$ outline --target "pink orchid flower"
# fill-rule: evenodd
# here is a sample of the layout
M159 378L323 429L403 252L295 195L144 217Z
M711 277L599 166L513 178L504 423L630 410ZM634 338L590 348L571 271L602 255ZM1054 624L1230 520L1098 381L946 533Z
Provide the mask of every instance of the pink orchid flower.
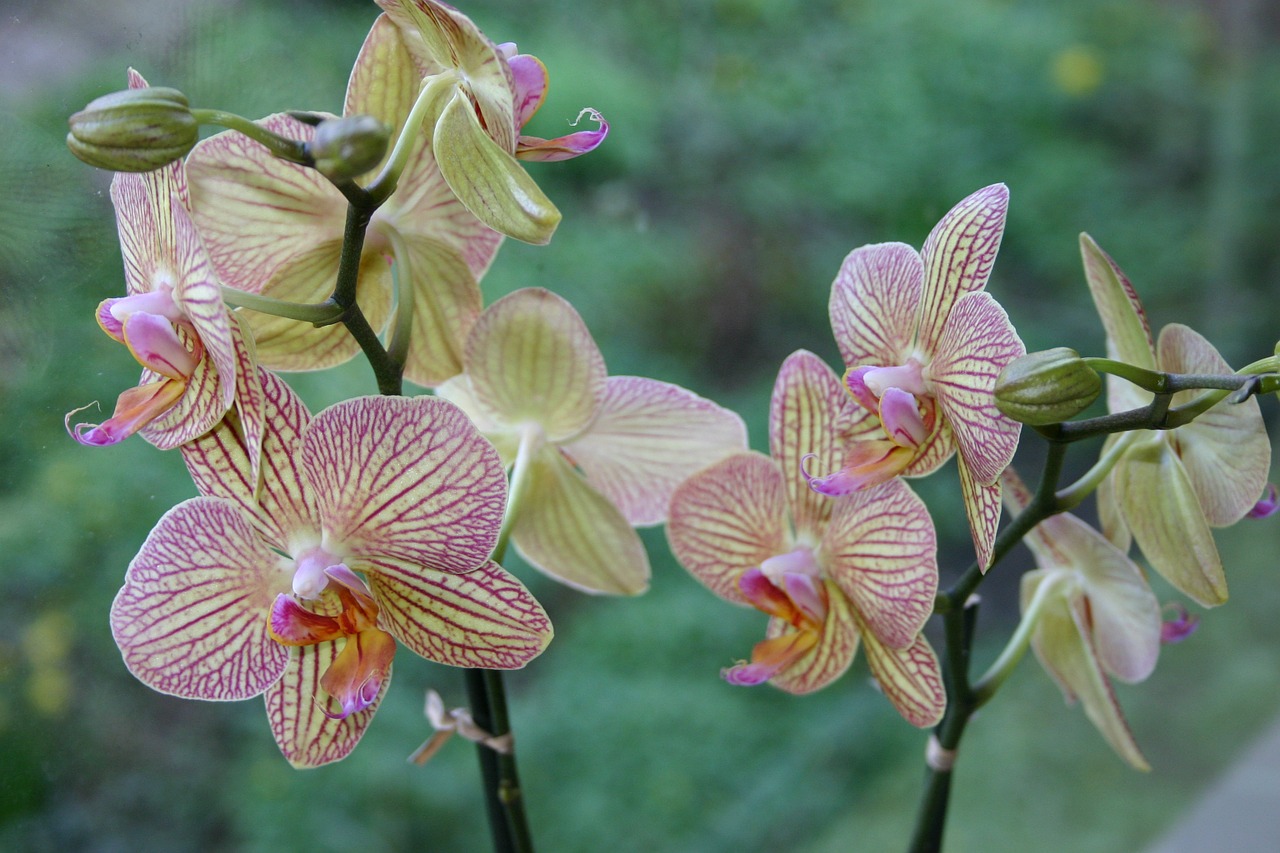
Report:
M489 558L503 517L507 488L498 454L454 405L432 398L364 397L339 403L312 418L285 383L264 371L269 427L263 443L264 468L271 471L256 496L241 434L228 422L182 451L202 496L183 502L163 516L131 564L111 612L111 628L130 672L158 691L186 698L233 701L264 694L272 732L285 757L297 767L317 766L341 759L357 745L387 686L396 642L432 661L463 667L518 668L543 650L553 634L546 614L524 587Z
M70 424L78 409L66 415L68 432L80 443L93 446L114 445L136 432L161 449L173 449L211 430L235 403L252 444L260 440L262 403L252 348L222 301L220 284L188 212L186 178L181 160L146 173L116 173L109 190L115 210L125 269L127 296L104 300L97 309L98 324L111 338L126 345L144 369L139 385L120 394L112 417L100 424ZM147 88L147 82L131 68L127 78L130 89Z
M838 377L815 356L802 350L784 361L774 388L770 417L771 458L755 452L737 453L693 475L673 493L667 532L674 555L695 577L723 599L755 607L771 617L765 640L755 646L750 661L725 670L724 677L735 685L768 682L791 693L806 693L823 687L848 669L861 640L871 670L887 697L909 722L925 728L941 719L946 700L936 656L921 631L933 608L938 579L935 530L924 504L900 479L858 492L839 502L827 501L808 488L798 472L802 456L812 454L819 462L834 463L839 457L839 419L847 401Z
M495 230L523 241L538 244L549 242L561 215L516 160L554 161L576 156L596 148L608 133L608 126L594 109L584 110L600 127L548 141L519 133L545 97L547 70L534 57L514 55L514 44L498 45L489 40L469 18L451 6L432 0L377 0L403 33L407 47L423 72L423 97L433 99L424 119L441 172L458 199L480 220Z
M1135 433L1099 493L1100 512L1105 533L1123 549L1134 539L1154 568L1179 591L1207 608L1227 601L1227 583L1210 528L1234 524L1254 509L1267 483L1270 464L1270 444L1257 400L1252 398L1238 404L1223 402L1178 430ZM1182 373L1228 374L1233 371L1210 343L1191 328L1176 323L1164 327L1155 343L1136 291L1119 267L1087 234L1080 239L1086 277L1107 335L1108 357L1149 370ZM1117 377L1108 376L1108 408L1113 413L1146 406L1154 395ZM1189 403L1197 394L1189 391L1174 395L1173 406ZM1111 437L1108 447L1123 439Z
M671 493L690 472L746 447L745 427L737 415L678 386L645 378L607 375L603 357L579 315L567 301L543 289L523 289L497 301L484 312L468 338L463 358L466 372L440 387L438 393L463 407L514 468L512 543L530 564L558 580L585 591L635 595L646 589L650 571L647 554L633 526L663 523Z
M810 486L826 495L846 495L901 476L913 477L932 473L956 452L966 510L981 567L988 567L1001 512L999 474L1012 461L1021 426L995 408L994 384L1002 369L1026 350L1001 306L984 290L1001 241L1008 205L1008 189L998 183L972 194L950 210L930 233L921 252L899 242L864 246L848 254L832 287L830 309L832 327L847 369L844 379L849 393L866 413L837 473L810 477Z
M1058 684L1069 704L1079 699L1089 719L1121 758L1139 771L1151 769L1135 742L1112 690L1110 676L1132 684L1145 680L1156 666L1162 639L1161 608L1141 569L1105 537L1073 515L1063 513L1039 523L1024 540L1033 553L1038 569L1024 574L1021 583L1021 605L1025 618L1036 619L1031 644L1044 669ZM1015 513L1027 505L1031 495L1011 467L1003 476L1005 501Z
M293 302L315 303L330 297L341 252L348 205L342 193L317 171L281 160L240 133L224 131L198 144L187 160L195 218L220 276L233 288ZM405 364L406 379L430 387L461 371L460 344L483 307L478 282L491 263L503 238L480 222L455 198L433 158L429 136L410 129L416 135L394 193L372 216L362 251L357 300L375 330L386 327L393 309L392 264L397 267L401 309L412 312L413 329ZM373 115L399 137L415 100L422 74L398 29L385 14L376 20L360 51L347 88L345 115ZM347 361L359 352L359 346L340 324L322 327L248 311L262 365L281 370L319 370ZM295 139L310 139L315 129L280 113L260 122L269 130Z

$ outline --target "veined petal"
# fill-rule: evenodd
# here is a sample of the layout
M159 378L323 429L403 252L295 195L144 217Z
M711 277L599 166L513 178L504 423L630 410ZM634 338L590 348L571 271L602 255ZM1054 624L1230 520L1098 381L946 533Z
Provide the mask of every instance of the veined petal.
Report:
M833 471L842 465L844 446L836 424L840 411L852 405L838 377L822 360L808 351L800 350L789 356L780 367L771 398L769 428L770 452L782 474L782 481L797 536L816 543L820 538L834 506L830 498L811 489L804 475L805 466L820 471Z
M186 167L191 196L192 217L220 279L229 286L246 291L278 296L271 285L281 264L310 253L320 245L342 240L347 204L340 192L317 171L278 159L262 145L235 131L224 131L198 143L189 154ZM308 140L315 129L283 114L275 114L257 122L268 130L288 138ZM300 289L311 295L296 301L317 302L330 295L334 266L323 277Z
M244 449L248 458L250 479L255 485L259 483L263 437L266 429L266 403L263 381L258 368L254 341L236 315L232 315L233 346L237 362L235 388L235 411L239 420Z
M903 364L911 354L923 289L923 261L914 248L900 243L885 243L864 246L852 251L844 260L831 289L829 311L833 333L845 364L851 367L869 365L882 367Z
M791 694L803 694L815 691L827 685L844 673L852 662L859 644L859 635L849 601L835 585L827 581L828 612L818 639L811 649L776 673L770 680L773 685ZM769 629L769 637L780 637L795 629L780 620L771 619Z
M315 498L325 535L352 553L367 557L382 556L403 559L444 571L467 572L483 564L494 548L506 504L507 482L497 453L456 405L434 398L362 397L336 404L317 415L303 435L302 455L306 481Z
M466 575L436 572L402 561L375 559L362 566L381 609L384 626L413 652L434 662L463 667L499 669L521 668L545 648L553 636L552 624L540 604L517 579L492 560Z
M774 462L761 454L749 452L734 455L693 475L675 490L671 502L666 534L673 554L682 565L713 592L729 601L747 603L739 587L739 579L747 569L759 566L766 560L789 549L784 478Z
M1062 607L1050 607L1043 611L1033 635L1033 648L1048 672L1058 680L1068 702L1080 698L1087 716L1119 756L1136 769L1149 770L1149 766L1135 742L1110 685L1088 638L1087 619L1079 599L1074 602L1064 598ZM1027 599L1036 584L1044 582L1043 576L1033 577L1038 573L1028 573L1023 580L1023 599Z
M343 112L345 116L370 115L382 122L390 131L392 144L388 146L388 157L394 142L404 130L403 126L418 95L424 74L415 63L412 55L404 42L400 28L384 13L376 19L362 45L348 81ZM422 136L429 135L417 127L412 132Z
M301 433L311 419L304 404L282 379L267 371L259 371L265 429L261 441L261 465L265 475L260 480L254 475L247 431L230 419L224 419L213 431L181 447L184 461L201 495L218 497L231 502L250 518L268 543L281 551L292 552L296 537L304 536L318 541L320 521L313 499L304 489L301 465Z
M220 283L187 210L176 192L170 199L170 211L176 236L176 264L179 278L173 289L173 300L195 329L206 357L213 361L219 382L214 389L224 412L233 405L237 362L231 315L222 299Z
M1228 526L1240 520L1253 507L1266 484L1271 462L1271 447L1256 396L1239 403L1222 402L1190 423L1169 434L1210 526ZM1234 372L1209 341L1189 327L1172 323L1161 330L1157 347L1159 368L1168 372L1226 374ZM1175 395L1174 406L1189 402L1192 392Z
M963 457L957 457L957 469L960 479L965 510L974 544L978 563L983 573L990 567L993 556L993 549L1001 514L1001 489L999 483L987 484L977 483Z
M117 172L112 179L110 194L115 211L124 265L127 292L131 295L155 291L167 286L172 288L178 280L176 241L173 221L170 215L170 199L174 193L185 189L181 160L147 173Z
M693 472L718 461L729 454L747 449L746 428L738 415L677 385L640 377L608 377L597 416L590 428L560 448L579 466L590 485L615 504L629 523L636 526L659 524L667 519L668 506L673 490Z
M1185 469L1168 442L1160 435L1129 448L1112 472L1117 499L1135 539L1153 567L1176 588L1205 607L1217 606L1227 601L1227 584L1212 534Z
M859 492L838 502L819 550L821 565L857 609L864 629L873 632L880 642L896 649L909 648L932 612L938 583L936 533L926 506L902 480L894 480L874 489Z
M518 160L538 162L557 162L577 157L590 152L599 146L608 135L609 125L599 111L589 107L583 109L570 125L576 126L585 115L597 124L597 129L589 131L580 131L550 139L523 135L519 136L515 155Z
M1085 275L1096 307L1106 331L1108 357L1153 371L1157 368L1150 328L1141 304L1131 283L1112 258L1101 249L1089 235L1081 233L1079 240ZM1118 377L1107 376L1108 406L1113 413L1145 405L1151 398L1151 394Z
M580 316L565 299L537 287L517 291L490 305L477 322L466 344L465 359L476 400L510 426L532 421L540 425L552 443L576 436L595 419L607 385L605 361Z
M428 387L438 385L463 371L463 348L469 332L482 311L482 297L476 278L457 250L431 238L406 236L404 242L410 257L396 260L403 265L399 286L412 288L413 325L404 374L409 381Z
M919 346L926 351L933 351L954 304L965 294L984 289L995 261L1003 234L1009 199L1008 188L1003 184L995 184L977 191L960 202L939 221L927 238L921 252L924 265L924 286L917 339Z
M481 125L471 103L463 93L457 92L445 107L435 128L433 148L441 172L461 203L484 224L505 235L533 244L544 244L549 242L561 218L560 213L510 152L495 142Z
M528 473L527 492L522 496L519 511L512 530L512 543L531 565L558 580L583 591L630 595L639 594L647 589L650 571L647 555L637 534L613 504L590 486L554 446L544 446L532 459Z
M881 689L903 718L913 725L924 728L935 725L942 717L946 707L946 695L936 654L923 635L917 636L911 645L902 649L896 649L881 643L874 633L865 630L862 634L864 651L871 671Z
M180 446L204 434L214 427L227 411L222 402L220 391L220 382L217 370L210 359L202 358L185 382L175 383L184 389L173 405L142 425L138 432L157 448L165 450ZM144 382L159 377L145 370L142 378Z
M383 679L379 696L363 710L343 717L333 716L327 706L332 700L321 687L321 679L338 657L340 640L292 648L284 675L265 694L266 711L273 734L281 751L290 764L299 768L318 767L344 758L354 749L371 720L390 680L390 673Z
M215 499L194 498L177 505L162 517L130 565L124 585L112 605L110 621L114 637L131 672L149 686L161 692L191 698L234 700L256 696L281 677L288 653L267 634L267 617L276 594L289 588L289 576L282 559L263 544L248 521L233 505Z
M971 293L957 300L945 322L936 346L934 360L927 368L941 412L951 426L960 453L977 481L985 486L995 483L1001 472L1011 462L1018 443L1021 425L1000 412L995 405L994 390L996 378L1009 363L1025 353L1025 348L1003 309L988 293Z

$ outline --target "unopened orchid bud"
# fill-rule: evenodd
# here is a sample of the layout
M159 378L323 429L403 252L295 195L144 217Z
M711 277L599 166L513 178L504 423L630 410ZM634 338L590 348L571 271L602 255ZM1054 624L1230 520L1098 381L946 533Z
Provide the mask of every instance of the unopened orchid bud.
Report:
M361 115L323 121L317 127L314 136L307 149L315 161L315 168L329 179L335 181L350 180L373 169L385 155L388 146L390 135L388 128L372 116Z
M1004 414L1017 421L1031 425L1046 425L1065 421L1087 408L1102 391L1102 378L1073 349L1061 347L1028 354L1018 358L1005 367L997 379L995 390L996 405Z
M81 160L96 167L117 171L140 172L155 170L185 156L197 142L199 124L191 112L186 96L176 89L164 87L146 87L122 90L96 99L69 118L68 148Z

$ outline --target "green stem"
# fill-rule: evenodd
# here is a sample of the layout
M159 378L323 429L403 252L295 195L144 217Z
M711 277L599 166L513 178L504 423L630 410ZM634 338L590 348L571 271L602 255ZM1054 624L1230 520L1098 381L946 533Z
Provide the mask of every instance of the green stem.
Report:
M335 324L342 321L343 308L331 299L324 302L312 304L296 303L264 296L235 289L224 285L221 289L223 300L228 305L245 308L262 313L308 323L318 327Z
M314 166L314 161L306 149L305 143L278 135L243 117L226 111L211 109L192 109L192 114L198 123L216 125L242 133L265 147L275 156L281 159L307 166Z
M1123 435L1108 448L1091 469L1073 483L1057 491L1056 496L1057 505L1060 510L1067 511L1076 507L1090 494L1096 490L1124 453L1137 439L1141 432L1133 431Z
M419 133L424 130L423 124L428 115L433 113L438 117L440 103L448 89L456 85L457 79L456 75L451 69L426 79L383 168L378 175L366 188L370 196L378 205L395 190L399 178L404 169ZM433 132L434 127L424 129L429 133Z
M387 350L389 360L403 370L406 360L413 327L415 289L412 285L412 273L408 248L400 232L393 227L383 224L378 231L390 241L395 261L391 270L396 298L396 321Z
M1052 588L1065 576L1058 573L1045 577L1037 587L1031 601L1027 606L1016 630L997 659L974 685L972 694L975 710L988 702L1011 673L1023 656L1030 643L1034 629Z

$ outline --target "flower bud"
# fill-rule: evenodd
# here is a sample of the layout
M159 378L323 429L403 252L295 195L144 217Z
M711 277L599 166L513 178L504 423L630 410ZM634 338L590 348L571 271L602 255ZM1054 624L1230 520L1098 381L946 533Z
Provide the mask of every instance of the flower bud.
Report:
M1098 397L1102 389L1102 379L1073 349L1061 347L1025 355L1008 364L997 379L995 390L996 405L1004 414L1017 421L1031 425L1044 425L1062 422L1084 410Z
M332 181L350 180L374 168L381 160L387 150L390 134L386 126L372 116L362 115L326 120L318 125L313 138L307 147L308 153L313 157L316 169Z
M68 148L81 160L96 167L117 171L142 172L158 169L186 155L197 142L199 126L189 107L186 96L177 90L165 87L145 87L119 91L96 99L69 118Z

